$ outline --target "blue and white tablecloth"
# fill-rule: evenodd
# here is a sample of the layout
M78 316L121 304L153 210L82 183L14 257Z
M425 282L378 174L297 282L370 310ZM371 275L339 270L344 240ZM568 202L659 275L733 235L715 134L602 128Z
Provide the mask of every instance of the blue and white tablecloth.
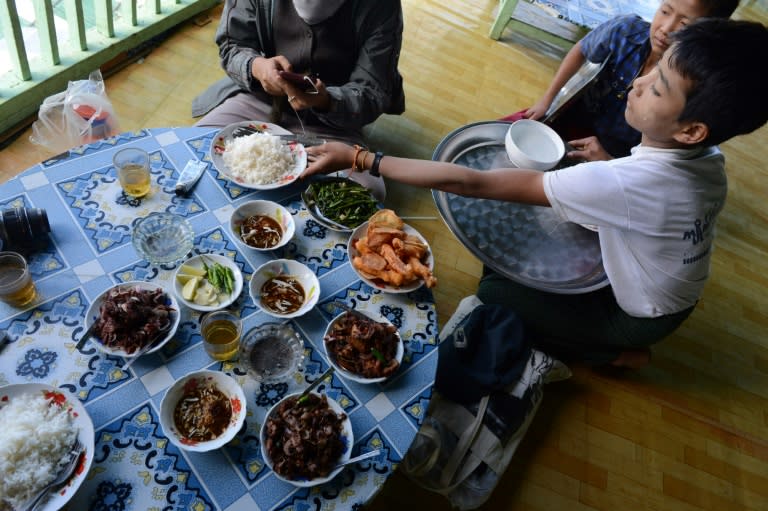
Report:
M0 186L0 207L38 207L47 210L52 230L49 247L32 255L29 261L39 294L32 306L21 311L0 303L0 328L8 333L9 343L0 354L0 385L19 383L46 383L69 391L84 403L96 430L95 460L86 480L66 507L72 510L154 510L353 509L372 498L405 455L423 419L431 395L437 361L437 320L431 292L423 289L406 295L384 294L361 282L348 263L345 235L327 229L316 223L300 203L301 183L263 193L238 187L217 174L207 154L215 131L204 127L142 130L83 146L36 166ZM313 267L322 285L319 303L310 313L291 322L305 342L305 367L286 383L257 386L235 362L213 362L204 352L198 322L199 313L183 308L178 334L157 353L145 355L124 371L125 359L105 355L88 343L79 351L74 347L84 330L84 314L91 300L118 281L145 280L161 284L171 293L174 264L154 266L138 257L131 243L131 224L138 218L159 210L186 216L195 229L194 252L225 254L239 265L247 281L255 268L270 258L289 257ZM355 439L354 454L381 447L382 455L348 468L326 486L303 490L277 480L260 456L258 433L266 409L286 394L305 387L328 367L322 344L324 329L337 310L330 304L335 300L384 315L398 327L406 345L404 364L397 376L386 384L368 386L347 382L337 377L323 390L342 405L352 420ZM204 454L181 451L167 440L159 423L159 404L167 388L185 373L205 368L224 371L237 379L246 391L248 412L244 429L225 448ZM240 201L261 197L280 202L294 214L297 235L284 249L265 254L241 251L228 227L229 215ZM153 192L140 200L126 198L117 181L111 157L118 149L129 145L143 148L151 154ZM192 158L208 161L210 166L189 198L177 197L172 190L181 169ZM244 332L257 325L275 320L259 311L250 298L246 289L231 308L242 315Z

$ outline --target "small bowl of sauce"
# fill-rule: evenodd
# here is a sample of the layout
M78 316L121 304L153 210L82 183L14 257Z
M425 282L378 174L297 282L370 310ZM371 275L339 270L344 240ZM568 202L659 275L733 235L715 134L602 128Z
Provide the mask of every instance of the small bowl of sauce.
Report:
M230 229L240 243L244 246L257 251L265 251L278 249L288 243L292 238L295 232L295 223L293 217L287 209L276 202L263 200L251 200L242 204L235 209L230 219Z
M266 314L279 318L291 318L301 316L305 314L314 307L318 300L320 289L319 282L314 272L307 266L294 260L284 259L275 259L267 262L255 270L250 281L249 290L253 302Z

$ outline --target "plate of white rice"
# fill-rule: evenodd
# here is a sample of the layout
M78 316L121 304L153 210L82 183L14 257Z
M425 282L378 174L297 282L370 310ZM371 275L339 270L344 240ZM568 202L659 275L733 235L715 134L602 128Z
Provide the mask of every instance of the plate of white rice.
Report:
M0 509L19 509L56 477L61 463L65 459L77 437L85 447L84 451L72 476L58 490L49 492L48 498L37 507L37 511L55 511L61 509L72 497L86 477L93 461L94 451L94 431L92 422L81 402L65 390L48 385L31 383L0 386L0 475Z
M303 145L295 141L283 141L278 135L290 133L278 126L254 121L244 121L228 125L217 134L211 144L210 155L212 162L221 175L241 187L260 190L275 189L292 183L299 177L306 167L307 161L306 151Z

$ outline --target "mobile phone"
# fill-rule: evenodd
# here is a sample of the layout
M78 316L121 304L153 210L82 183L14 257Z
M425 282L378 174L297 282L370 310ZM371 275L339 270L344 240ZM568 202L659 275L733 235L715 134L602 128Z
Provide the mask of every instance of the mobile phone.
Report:
M306 75L282 70L279 72L279 76L295 85L307 94L317 94L318 92L314 84L316 77L315 75Z

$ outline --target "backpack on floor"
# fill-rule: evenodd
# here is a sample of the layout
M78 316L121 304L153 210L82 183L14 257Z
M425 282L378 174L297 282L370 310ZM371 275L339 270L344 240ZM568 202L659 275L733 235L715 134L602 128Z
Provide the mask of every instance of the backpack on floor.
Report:
M487 500L503 474L529 426L542 398L544 383L568 378L571 374L569 369L559 361L530 347L526 341L520 321L510 309L494 305L485 305L474 295L463 300L440 334L439 359L434 393L424 421L411 447L399 468L407 477L426 489L446 496L453 507L464 510L477 508Z

